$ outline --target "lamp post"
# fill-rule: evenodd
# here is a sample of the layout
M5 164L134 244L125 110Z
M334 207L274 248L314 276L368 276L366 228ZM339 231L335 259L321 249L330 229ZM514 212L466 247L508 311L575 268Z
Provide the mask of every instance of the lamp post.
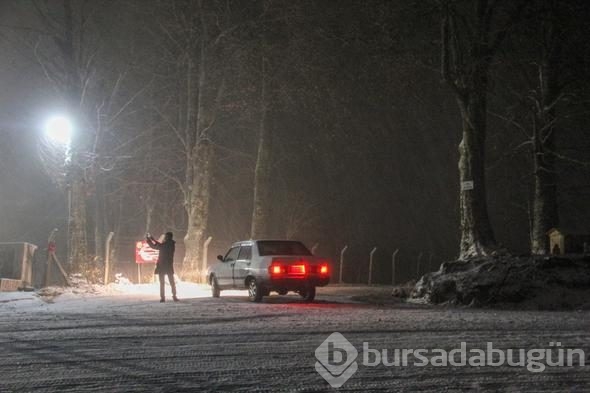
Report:
M68 178L71 172L69 167L71 164L72 158L71 145L73 133L73 128L72 123L67 116L58 115L49 118L45 124L44 131L46 136L49 140L60 148L64 149L65 153L66 180L67 194L67 201L66 244L68 256L70 252L70 233L72 198L72 188Z

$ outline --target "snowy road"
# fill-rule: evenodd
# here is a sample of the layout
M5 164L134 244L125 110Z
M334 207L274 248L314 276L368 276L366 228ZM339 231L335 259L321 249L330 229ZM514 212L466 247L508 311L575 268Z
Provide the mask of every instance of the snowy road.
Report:
M457 348L463 340L472 348L485 348L486 342L493 342L494 348L548 348L550 342L560 341L564 347L583 349L590 364L590 311L554 312L526 312L431 308L398 304L380 305L361 304L348 300L351 293L329 288L318 294L318 302L303 305L296 296L272 297L262 304L247 303L243 293L223 293L219 300L194 294L177 303L158 303L155 295L142 293L95 296L61 295L49 304L29 295L0 298L0 392L43 391L59 392L98 391L116 392L279 391L335 391L315 370L315 350L333 331L341 332L360 352L365 341L372 348ZM540 373L532 373L521 367L384 367L366 367L359 354L357 372L337 391L590 391L590 366L552 367Z

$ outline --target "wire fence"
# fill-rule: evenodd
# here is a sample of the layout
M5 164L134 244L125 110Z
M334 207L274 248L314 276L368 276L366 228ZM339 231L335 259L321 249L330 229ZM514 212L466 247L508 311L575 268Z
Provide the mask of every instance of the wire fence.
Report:
M334 245L330 246L310 242L310 248L316 256L324 258L331 263L331 283L382 285L398 285L413 280L417 280L424 274L438 270L441 263L446 260L433 252L406 249L402 247L353 244ZM121 274L133 282L139 283L153 281L155 265L150 263L138 264L135 260L135 252L136 242L143 240L129 237L119 238L111 245L114 250L109 269L108 282L114 280L115 274ZM225 255L233 241L212 238L207 245L204 241L203 248L206 252L206 257L197 264L200 274L208 267L217 261L217 255ZM183 263L185 252L183 241L179 240L176 244L176 251L174 261L175 270L178 274L183 271Z

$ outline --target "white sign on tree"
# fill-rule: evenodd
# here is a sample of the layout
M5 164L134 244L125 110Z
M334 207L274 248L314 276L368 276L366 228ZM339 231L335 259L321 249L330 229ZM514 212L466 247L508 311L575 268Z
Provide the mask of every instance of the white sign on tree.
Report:
M470 190L474 189L474 182L472 181L465 181L461 182L461 190L463 191Z

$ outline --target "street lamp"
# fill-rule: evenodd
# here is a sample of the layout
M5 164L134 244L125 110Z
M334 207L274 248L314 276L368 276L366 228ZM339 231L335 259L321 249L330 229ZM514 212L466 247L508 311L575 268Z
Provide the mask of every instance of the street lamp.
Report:
M63 164L65 168L67 191L67 218L66 243L67 253L69 254L71 250L70 238L71 234L70 228L72 219L72 197L71 172L72 156L71 145L73 133L73 126L71 121L65 116L54 116L49 118L45 124L44 131L47 140L52 143L61 151L62 149L65 156L65 160Z
M50 118L47 122L45 126L45 133L49 139L59 144L69 147L71 142L72 134L73 129L71 121L67 118L63 116L55 116Z

